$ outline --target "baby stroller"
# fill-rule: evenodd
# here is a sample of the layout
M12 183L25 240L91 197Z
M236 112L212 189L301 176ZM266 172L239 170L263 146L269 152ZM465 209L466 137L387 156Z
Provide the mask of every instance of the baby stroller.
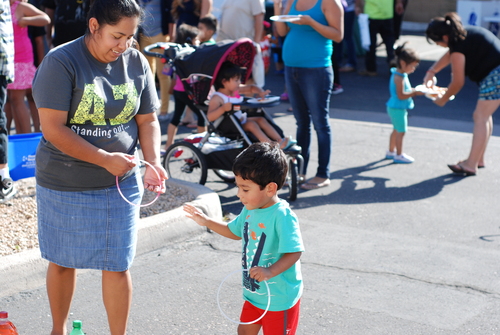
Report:
M238 119L233 115L235 111L230 111L214 122L209 122L206 115L202 113L208 126L207 133L193 135L175 143L168 148L163 159L163 164L170 177L204 185L207 179L208 170L212 169L216 175L226 182L234 182L234 176L231 171L234 158L245 148L256 141L251 134L247 134L243 129ZM252 40L244 38L236 41L223 41L213 45L203 45L196 47L171 43L159 43L151 45L145 48L145 53L150 56L161 58L162 62L168 66L173 66L177 75L181 78L184 87L190 98L202 111L207 111L208 97L220 66L226 61L230 61L243 69L243 73L241 78L243 83L250 77L255 51ZM292 202L297 196L299 171L302 171L303 159L300 153L301 147L294 145L284 151L288 160L288 170L287 181L283 187L288 189L288 197ZM263 116L273 125L282 138L283 132L264 109L265 105L261 105L254 109L246 111L249 116ZM163 53L152 52L155 49L162 49Z

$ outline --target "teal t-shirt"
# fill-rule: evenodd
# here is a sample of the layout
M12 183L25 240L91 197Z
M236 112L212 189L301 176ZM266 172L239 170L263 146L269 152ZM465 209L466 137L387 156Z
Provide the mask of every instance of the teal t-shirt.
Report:
M332 40L325 38L309 25L299 25L291 23L287 23L290 29L284 41L283 50L283 58L285 65L289 67L310 68L314 68L327 67L332 65L331 60L331 56L333 51ZM315 6L308 10L299 12L296 8L296 0L292 5L289 12L290 15L308 15L322 25L329 25L321 9L322 0L318 0Z
M412 88L407 73L399 73L396 68L391 68L391 73L392 73L389 84L390 97L386 104L387 107L399 109L414 109L414 102L412 98L402 100L398 98L396 90L396 86L394 80L394 76L399 76L403 77L403 87L404 91L411 91Z
M282 200L273 206L263 209L248 210L244 208L237 218L227 224L232 233L242 238L242 264L244 270L255 266L268 267L275 263L286 253L303 252L304 248L297 217L292 211L286 201ZM303 284L299 260L287 270L267 281L271 295L270 311L280 311L287 310L294 306L301 297L303 289ZM268 292L265 284L250 278L248 272L243 271L243 298L260 309L266 309L268 301Z

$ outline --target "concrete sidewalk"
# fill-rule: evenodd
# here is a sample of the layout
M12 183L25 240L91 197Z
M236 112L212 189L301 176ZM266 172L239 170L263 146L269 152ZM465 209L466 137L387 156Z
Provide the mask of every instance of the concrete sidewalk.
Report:
M169 244L203 233L206 229L195 224L185 217L184 211L180 207L170 211L140 219L136 255L137 256L159 249ZM19 292L33 289L45 284L45 276L48 262L40 257L40 250L37 248L6 256L0 257L0 298ZM198 184L194 184L172 179L167 181L168 184L184 188L196 198L190 203L202 209L204 213L212 217L222 218L221 206L218 195L208 188Z

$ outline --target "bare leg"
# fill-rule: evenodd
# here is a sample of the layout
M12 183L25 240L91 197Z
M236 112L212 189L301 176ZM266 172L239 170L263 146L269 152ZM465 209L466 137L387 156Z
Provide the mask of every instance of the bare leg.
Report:
M258 335L259 332L261 328L261 325L259 324L251 324L249 325L239 325L238 328L238 335Z
M168 149L174 142L178 127L170 123L168 126L167 131L167 139L165 147L165 150L169 150Z
M469 156L466 160L459 164L467 171L476 172L479 162L484 156L489 138L492 130L492 115L497 109L500 104L500 100L478 100L473 116L474 122L473 136L471 148Z
M488 124L487 124L489 132L488 133L488 141L492 134L493 130L493 123L492 116L489 117ZM486 146L485 149L482 154L478 162L478 166L484 167L485 165L484 154L485 156Z
M34 129L34 132L39 132L41 131L38 110L34 101L32 94L32 90L30 89L28 90L27 91L27 100L28 100L31 117Z
M62 267L53 263L49 263L47 274L46 283L53 324L51 335L66 335L67 331L67 324L71 303L76 285L76 269Z
M397 155L402 155L403 151L403 140L405 133L403 132L396 132L395 140L396 146L396 151Z
M26 90L8 90L8 95L12 110L12 113L15 124L16 134L27 133L31 133L31 124L30 113L28 108L25 102Z
M263 131L260 127L253 119L254 118L248 118L246 123L242 126L244 130L249 132L256 136L259 141L262 142L271 142L271 140Z
M390 136L389 149L390 152L394 152L396 149L396 137L397 131L394 129L391 134Z
M125 335L132 297L132 284L129 270L122 272L118 272L102 271L102 282L103 300L107 313L110 330L111 335Z
M249 120L255 121L266 135L271 139L275 141L280 141L283 139L282 138L276 130L265 118L261 117L250 117Z

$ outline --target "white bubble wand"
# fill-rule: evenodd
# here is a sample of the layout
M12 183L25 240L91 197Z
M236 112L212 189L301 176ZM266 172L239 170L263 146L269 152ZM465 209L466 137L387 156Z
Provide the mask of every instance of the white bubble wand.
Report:
M217 294L217 303L220 311L223 316L230 321L237 324L242 325L246 325L253 324L259 321L265 316L269 309L271 301L271 295L269 287L267 281L263 281L267 288L268 296L267 306L263 313L260 317L255 320L248 322L243 322L234 320L229 317L223 310L220 304L220 292L223 285L226 280L231 276L236 273L243 271L250 271L247 269L244 269L240 270L236 270L227 275L222 281L218 289Z
M150 205L157 201L161 193L161 186L156 196L151 202L144 204L136 204L128 200L123 194L120 188L119 182L119 178L120 177L116 176L116 185L119 193L124 200L131 205L139 207L145 207ZM153 166L153 165L148 162L144 160L141 160L136 157L137 158L132 161L136 162L136 164L140 165L140 163L144 163L150 167L156 174L161 185L161 179L159 174Z

